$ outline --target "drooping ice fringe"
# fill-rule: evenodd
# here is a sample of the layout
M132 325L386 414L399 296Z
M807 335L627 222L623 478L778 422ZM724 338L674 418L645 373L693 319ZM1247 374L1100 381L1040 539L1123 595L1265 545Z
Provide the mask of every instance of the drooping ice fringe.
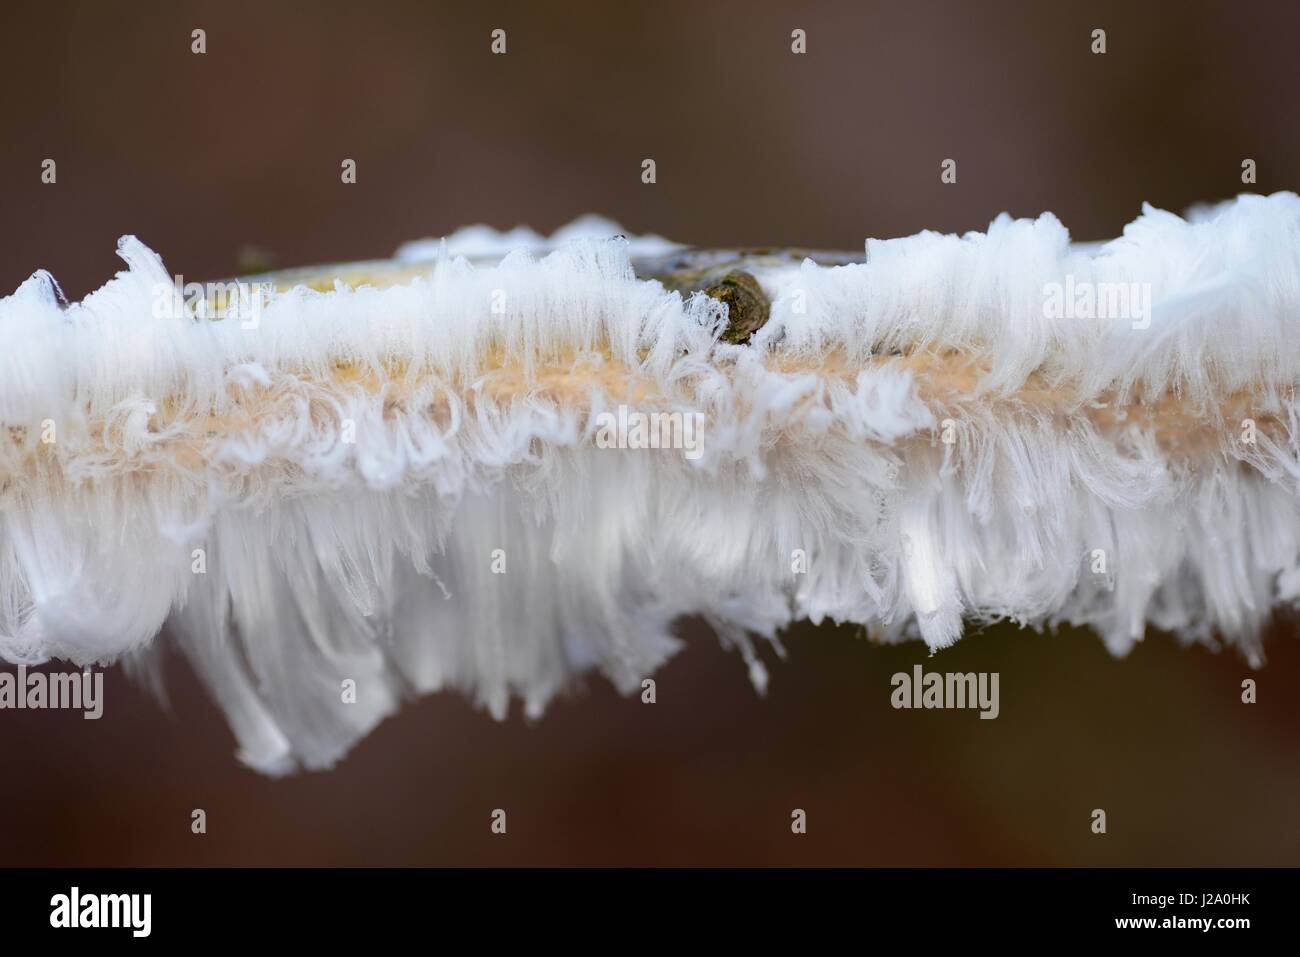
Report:
M517 251L488 266L454 257L457 242L492 240L482 231L403 250L408 277L394 285L278 290L256 316L156 315L157 289L174 283L157 256L130 236L119 245L129 268L81 303L65 306L51 277L38 272L0 306L0 654L10 662L139 660L166 624L228 715L248 764L272 772L329 766L406 696L457 687L500 717L516 695L534 715L578 673L594 667L629 691L678 649L673 620L702 614L744 655L760 688L767 679L755 642L801 619L859 622L886 642L917 636L937 650L959 639L964 623L1011 619L1035 627L1086 622L1122 655L1153 625L1193 642L1226 641L1258 663L1260 629L1274 607L1300 597L1296 383L1300 380L1300 199L1244 196L1190 221L1149 208L1111 244L1074 247L1057 219L995 220L987 233L867 242L865 263L840 267L758 260L753 271L771 303L770 319L745 346L721 341L727 308L705 295L683 296L635 276L626 240L576 236L543 257ZM702 421L698 455L686 455L681 424Z

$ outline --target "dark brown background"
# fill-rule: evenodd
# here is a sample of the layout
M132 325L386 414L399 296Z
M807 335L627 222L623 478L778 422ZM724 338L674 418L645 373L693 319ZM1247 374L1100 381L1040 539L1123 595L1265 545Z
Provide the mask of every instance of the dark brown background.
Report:
M1300 183L1296 6L1267 3L527 3L7 3L0 10L0 211L0 290L45 267L78 299L117 269L115 238L135 232L187 278L230 274L251 245L283 265L388 255L401 242L477 222L549 230L588 210L682 241L859 248L864 237L983 228L996 213L1056 212L1080 240L1111 237L1148 201L1171 210L1239 193L1241 160L1258 161L1260 193ZM1171 638L1153 635L1126 661L1112 661L1094 635L987 629L931 661L920 644L879 649L844 629L796 629L765 701L755 697L741 664L700 627L683 626L691 646L658 676L659 704L620 699L599 678L530 727L517 714L499 725L454 696L423 699L384 724L335 771L270 782L237 765L225 724L181 663L172 661L170 713L113 671L103 721L60 713L0 712L0 864L482 864L1300 864L1296 622L1273 628L1257 706L1239 703L1246 668L1235 653L1179 649ZM1003 716L891 710L888 676L919 661L934 669L1000 671ZM509 810L509 836L489 835L489 811ZM508 30L509 54L489 55L489 31ZM190 835L190 809L208 810L209 834ZM808 810L809 834L790 834L790 808ZM959 184L940 185L939 163L957 158ZM792 28L808 30L808 55L788 52ZM1089 53L1091 28L1108 30L1108 54ZM1106 808L1110 833L1091 835L1089 812ZM38 182L43 158L57 159L58 185ZM358 160L358 184L340 184L342 158ZM208 54L189 53L193 28L208 30ZM640 184L642 158L658 161L658 184Z

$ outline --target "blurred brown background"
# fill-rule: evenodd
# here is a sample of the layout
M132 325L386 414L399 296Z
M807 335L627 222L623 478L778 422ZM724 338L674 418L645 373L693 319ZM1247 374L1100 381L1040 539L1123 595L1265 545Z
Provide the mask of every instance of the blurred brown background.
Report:
M115 239L134 232L189 279L231 274L252 246L281 266L389 255L399 243L476 222L550 230L589 210L684 242L860 248L864 237L984 228L995 214L1055 211L1080 240L1114 236L1146 200L1172 210L1238 194L1242 159L1257 160L1259 193L1300 186L1300 125L1295 124L1297 6L1232 2L551 3L7 2L0 9L0 211L0 290L10 291L38 267L51 269L70 298L80 298L116 271ZM335 771L270 782L237 765L224 722L178 658L171 662L171 711L112 671L101 722L66 713L0 712L0 864L174 864L1300 864L1300 786L1297 623L1274 627L1256 706L1240 704L1241 659L1152 636L1126 661L1112 661L1094 635L987 629L931 661L922 645L876 648L847 628L796 629L765 701L755 697L740 662L699 626L683 625L691 645L658 677L658 704L620 698L599 678L530 727L517 713L500 725L452 695L421 700L384 724ZM1000 671L1002 716L891 710L889 676L919 661L934 670ZM509 836L488 833L493 807L509 810ZM190 835L190 809L207 810L209 834ZM790 834L792 807L808 810L809 834ZM489 32L507 29L508 55L489 54ZM1106 808L1110 833L1091 835L1089 812ZM358 184L340 184L342 158L358 160ZM958 184L940 184L939 162L958 160ZM807 30L808 54L790 54L790 30ZM190 30L207 30L207 55L190 54ZM1092 28L1107 29L1107 54L1089 53ZM658 184L640 183L642 158L657 160ZM40 184L40 162L57 160L58 184Z

